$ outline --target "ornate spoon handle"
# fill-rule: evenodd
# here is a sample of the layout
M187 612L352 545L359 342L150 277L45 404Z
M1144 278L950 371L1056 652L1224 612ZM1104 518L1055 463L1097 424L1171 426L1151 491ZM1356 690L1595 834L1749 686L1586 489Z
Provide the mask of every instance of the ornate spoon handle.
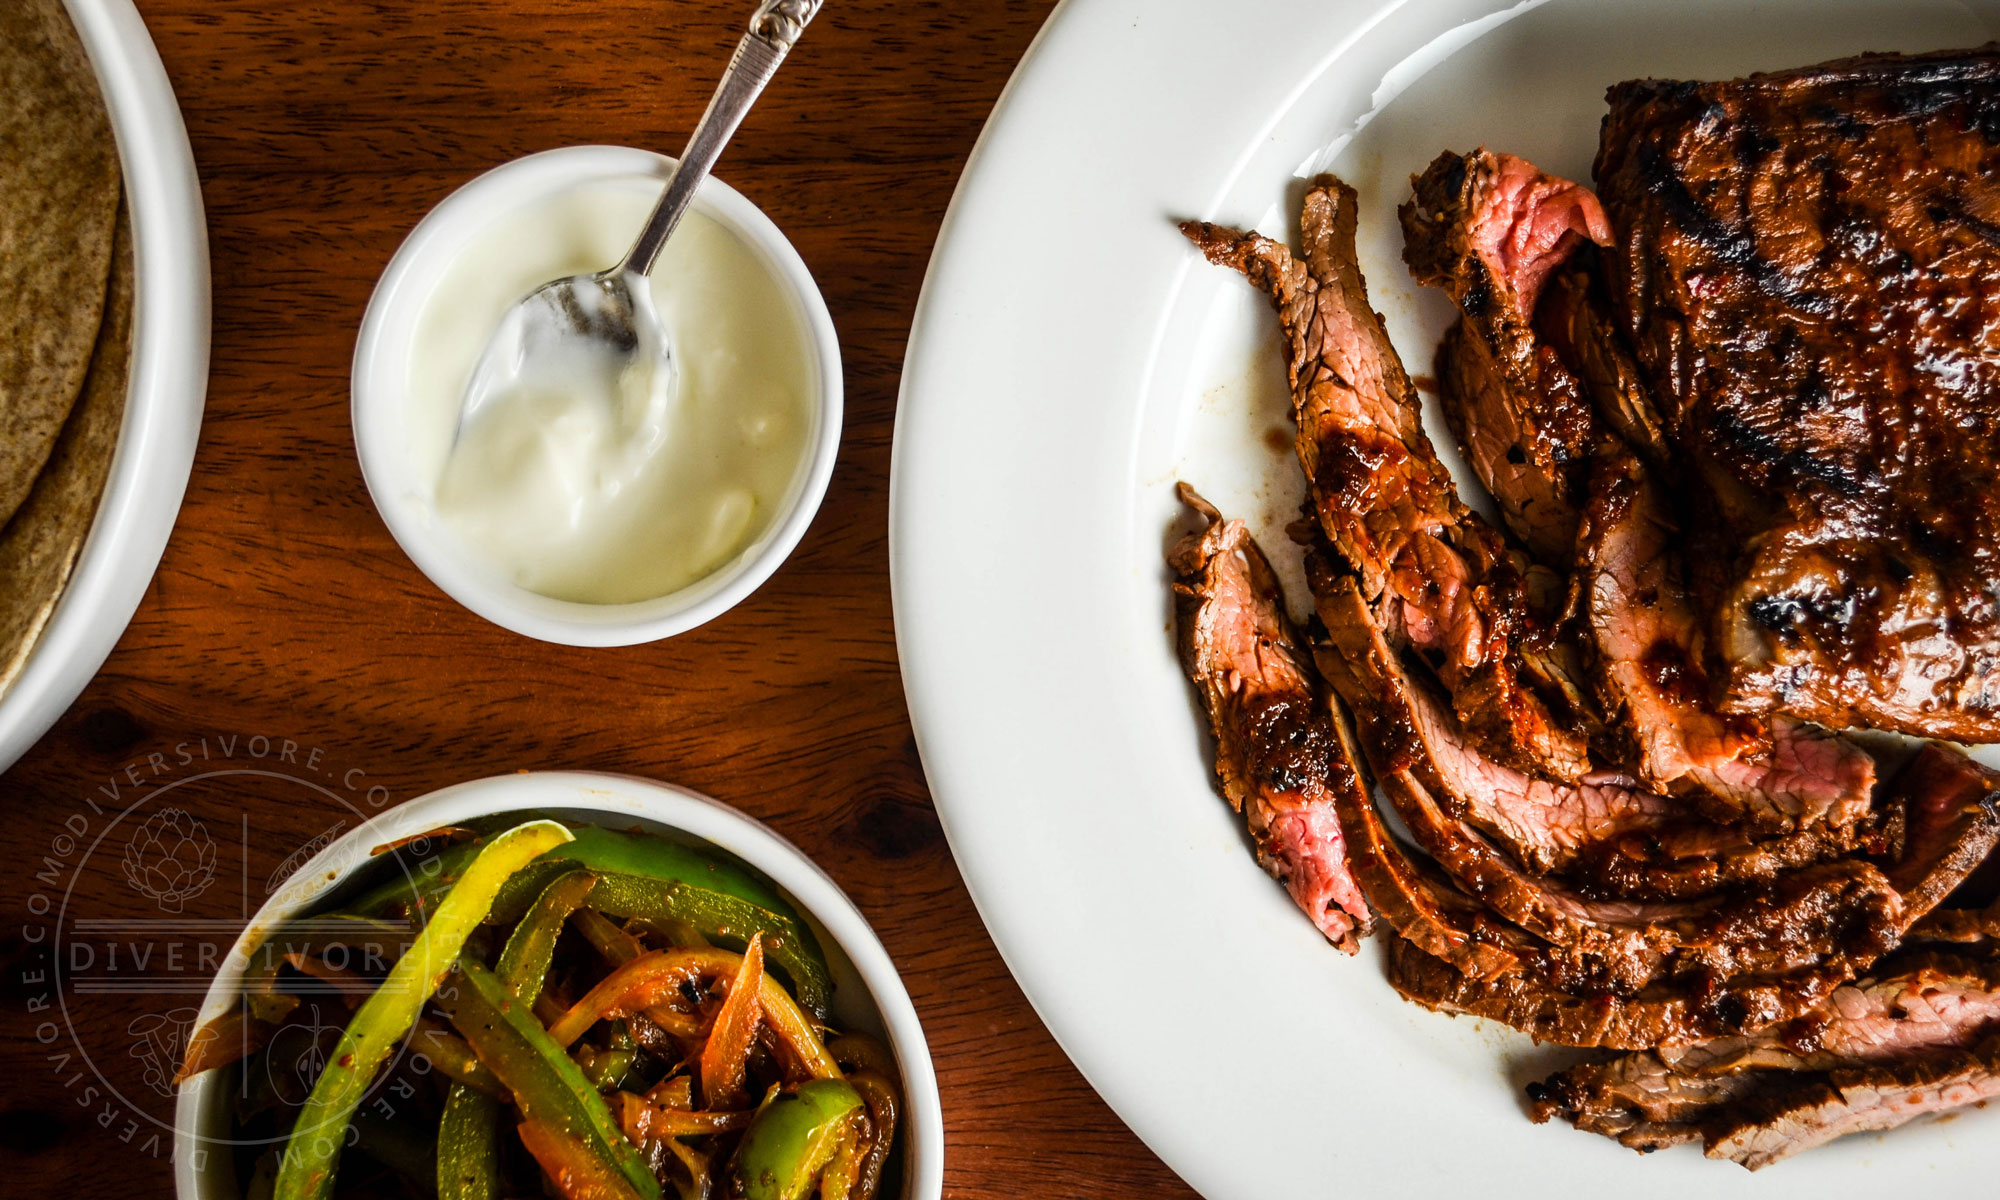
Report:
M627 257L608 275L647 274L735 130L819 9L823 0L762 0L723 77L688 142L677 169Z

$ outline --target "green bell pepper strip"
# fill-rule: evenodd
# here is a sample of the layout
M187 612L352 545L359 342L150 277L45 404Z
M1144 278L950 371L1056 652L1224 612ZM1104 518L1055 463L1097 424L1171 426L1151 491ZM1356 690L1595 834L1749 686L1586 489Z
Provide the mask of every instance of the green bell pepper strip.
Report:
M576 841L544 856L543 863L563 861L601 873L616 873L683 882L687 885L732 896L747 903L795 920L799 914L769 885L746 870L661 835L587 825L576 827Z
M559 875L546 885L511 933L498 959L496 973L517 997L531 1005L541 993L559 935L570 916L584 901L598 884L598 876L584 870L570 870Z
M438 1186L440 1200L494 1200L499 1191L502 1106L478 1097L462 1084L452 1087L439 1133ZM558 937L571 913L583 902L597 882L596 875L577 869L560 874L545 887L511 933L499 956L497 975L514 997L531 1006L542 990Z
M433 1018L421 1016L415 1024L408 1044L411 1049L425 1057L443 1075L458 1085L498 1098L505 1098L506 1090L467 1044Z
M705 936L746 946L753 935L761 935L766 959L787 977L799 1002L818 1016L826 1013L832 985L828 968L816 940L803 924L730 895L679 882L620 873L604 873L591 896L591 908L609 917L686 922Z
M500 1161L501 1127L504 1105L463 1085L455 1085L448 1095L438 1133L436 1153L437 1167L436 1180L439 1200L498 1200L501 1193Z
M801 1200L845 1144L858 1137L856 1119L865 1105L860 1095L842 1079L816 1079L801 1085L795 1092L775 1098L758 1111L729 1164L727 1196L734 1200Z
M802 1004L824 1017L832 985L823 953L812 931L775 889L742 869L663 836L584 825L573 829L574 838L507 882L489 910L487 921L504 924L517 920L557 876L581 868L601 876L590 903L610 916L661 920L682 919L704 934L742 947L753 933L762 933L770 962L787 977ZM400 907L418 920L454 882L479 848L477 843L459 843L352 901L347 911L375 917Z
M496 900L488 920L506 925L517 918L555 875L574 867L678 881L731 896L796 921L799 915L772 887L745 870L660 835L581 825L573 827L574 840L510 883ZM419 916L436 896L446 891L477 854L480 842L453 844L342 905L344 911L373 916L398 906L410 908Z
M487 843L450 893L439 902L432 919L352 1018L300 1113L289 1140L275 1190L276 1200L315 1200L330 1196L348 1121L399 1039L409 1031L422 1009L454 962L469 933L478 925L505 880L540 854L570 838L570 832L555 822L535 821L510 830Z
M511 1092L524 1119L555 1130L586 1145L646 1200L658 1200L661 1194L659 1183L636 1148L625 1138L601 1095L576 1064L501 980L473 959L461 960L457 985L440 991L439 1001L456 1027Z
M587 1078L601 1091L615 1091L620 1088L637 1063L637 1051L631 1048L598 1050L586 1046L581 1048L577 1059Z

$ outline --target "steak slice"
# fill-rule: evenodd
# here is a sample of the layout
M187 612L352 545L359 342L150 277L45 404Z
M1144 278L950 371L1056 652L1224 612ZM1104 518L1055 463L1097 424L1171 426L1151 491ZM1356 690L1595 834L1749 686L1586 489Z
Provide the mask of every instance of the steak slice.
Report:
M1321 673L1355 714L1368 762L1416 840L1463 889L1526 930L1595 963L1613 985L1634 990L1664 975L1697 970L1725 977L1752 971L1783 972L1823 963L1837 964L1847 977L1891 948L1903 920L1901 901L1881 872L1867 863L1843 860L1779 876L1760 889L1668 904L1599 900L1526 871L1482 834L1500 826L1515 834L1532 825L1542 847L1619 837L1628 823L1686 820L1671 800L1609 785L1572 788L1521 777L1477 758L1435 714L1425 716L1422 685L1408 675L1373 624L1352 577L1339 576L1316 554L1307 569L1327 638L1313 647Z
M1921 56L1873 55L1717 84L1641 80L1612 87L1594 174L1618 241L1609 261L1613 295L1696 502L1690 541L1698 594L1710 626L1711 676L1727 709L1749 713L1784 712L1836 728L1861 725L1969 742L2000 741L2000 414L2000 122L2000 47Z
M1340 818L1350 837L1349 854L1356 877L1373 910L1398 934L1477 980L1492 979L1515 973L1540 953L1519 929L1500 921L1429 866L1412 859L1395 840L1363 787L1337 792ZM1334 721L1352 758L1356 761L1346 723L1336 704Z
M1437 370L1448 422L1474 472L1499 504L1506 525L1540 562L1567 563L1574 545L1585 471L1602 435L1577 380L1555 352L1535 335L1536 304L1545 281L1584 243L1611 241L1602 207L1587 188L1543 173L1523 159L1480 149L1470 154L1443 153L1412 182L1414 197L1399 208L1406 262L1418 281L1445 291L1463 312L1440 348Z
M1349 869L1335 795L1365 787L1331 728L1308 661L1287 616L1281 589L1268 561L1241 521L1228 521L1184 483L1180 498L1206 522L1171 549L1168 561L1179 577L1174 586L1182 664L1200 693L1215 740L1215 764L1226 798L1246 818L1259 861L1332 942L1352 954L1369 923L1369 911Z
M1574 1067L1528 1088L1536 1122L1560 1118L1644 1152L1697 1138L1728 1107L1771 1087L1781 1072L1820 1071L1894 1061L1971 1046L2000 1029L2000 962L1926 953L1868 981L1839 987L1817 1011L1755 1034L1637 1052Z
M1572 865L1589 846L1637 831L1658 831L1688 816L1685 804L1597 776L1577 785L1560 784L1519 772L1486 758L1465 742L1461 729L1423 685L1409 675L1385 637L1352 576L1339 574L1320 556L1309 556L1308 574L1329 640L1314 649L1320 670L1354 712L1378 780L1408 771L1423 789L1450 807L1452 814L1498 840L1521 865L1538 872Z
M1689 823L1656 833L1627 835L1592 847L1570 873L1598 895L1639 900L1672 900L1702 896L1725 887L1768 883L1782 874L1843 855L1856 847L1856 830L1817 827L1777 836L1761 836L1739 827Z
M1828 995L1839 980L1829 968L1814 968L1779 978L1740 977L1722 981L1700 978L1657 984L1633 995L1565 989L1527 972L1478 981L1398 936L1389 942L1389 980L1406 999L1433 1010L1494 1020L1546 1042L1583 1048L1634 1049L1696 1041L1758 1029L1808 1011Z
M1851 826L1869 814L1875 781L1875 760L1853 743L1791 718L1717 714L1709 707L1700 622L1682 580L1675 514L1664 492L1637 457L1619 450L1595 462L1579 540L1577 579L1595 657L1598 692L1611 726L1625 731L1633 744L1630 758L1641 780L1656 788L1691 791L1714 819L1781 831L1816 825Z
M1635 359L1610 316L1610 304L1601 279L1601 257L1595 244L1583 247L1548 280L1534 314L1536 332L1577 380L1597 416L1631 449L1656 468L1669 464L1670 453L1661 419Z
M1753 1098L1729 1123L1712 1122L1705 1131L1705 1153L1712 1158L1733 1160L1753 1171L1803 1151L1854 1133L1888 1131L1925 1116L1937 1115L1984 1102L2000 1095L2000 1037L1992 1037L1969 1049L1932 1057L1834 1071L1771 1095Z
M1904 828L1902 853L1887 875L1904 899L1906 923L1914 923L1940 906L1990 858L2000 838L2000 773L1976 762L1960 751L1939 743L1929 743L1895 776L1889 805L1899 813Z
M1460 721L1488 753L1525 770L1567 780L1589 771L1585 738L1554 715L1522 675L1522 648L1532 638L1526 588L1501 536L1464 505L1421 425L1420 399L1369 301L1354 251L1356 200L1351 187L1324 175L1307 191L1301 219L1306 249L1303 262L1275 240L1193 221L1181 229L1213 262L1237 269L1271 297L1280 315L1292 388L1298 450L1322 533L1361 579L1364 594L1397 639L1433 656Z
M1820 1072L1910 1060L1972 1047L2000 1029L2000 963L1948 954L1924 954L1870 980L1840 987L1814 1012L1754 1034L1644 1050L1570 1068L1527 1088L1536 1123L1558 1118L1641 1151L1699 1139L1709 1127L1733 1123L1732 1106L1790 1086L1798 1072Z

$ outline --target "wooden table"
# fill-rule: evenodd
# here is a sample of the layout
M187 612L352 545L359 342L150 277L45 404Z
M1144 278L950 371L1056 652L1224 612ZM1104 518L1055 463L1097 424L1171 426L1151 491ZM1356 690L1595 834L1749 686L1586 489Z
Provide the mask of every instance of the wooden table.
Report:
M638 649L586 651L542 645L491 627L446 599L400 554L367 498L352 449L347 373L359 318L377 275L414 221L455 187L506 159L560 145L603 142L676 150L691 127L750 7L748 0L139 0L179 94L204 182L216 288L212 377L201 447L179 525L143 606L102 672L64 719L4 779L4 845L19 865L0 878L0 1193L29 1197L151 1196L171 1186L151 1121L171 1111L139 1083L148 1012L198 1003L198 994L67 997L89 1044L80 1056L52 1021L45 900L71 884L72 910L120 913L143 903L116 863L128 821L89 856L63 840L68 819L103 825L123 804L178 805L216 831L227 886L188 900L185 917L231 919L243 902L232 858L270 863L376 798L399 801L456 781L530 768L594 768L678 781L724 799L777 827L829 870L869 915L903 972L928 1031L946 1100L948 1195L1118 1196L1187 1194L1091 1091L1042 1027L995 952L964 890L932 809L905 710L892 632L885 535L892 422L905 340L933 241L967 154L1001 87L1051 7L1045 0L834 0L723 159L719 172L786 230L825 289L847 356L848 417L839 467L819 519L788 566L736 611L687 636Z

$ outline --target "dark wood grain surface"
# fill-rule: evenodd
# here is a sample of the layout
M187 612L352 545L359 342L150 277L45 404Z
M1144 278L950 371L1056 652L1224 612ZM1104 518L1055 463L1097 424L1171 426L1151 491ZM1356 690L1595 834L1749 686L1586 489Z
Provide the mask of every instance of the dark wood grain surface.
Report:
M601 142L675 150L693 123L750 7L748 0L139 0L181 101L204 183L216 287L212 378L196 469L172 541L139 613L96 680L58 726L0 780L0 968L0 1194L25 1197L164 1195L172 1183L162 1135L171 1107L147 1085L149 1014L199 1002L191 990L60 996L51 984L52 929L65 917L118 915L136 902L119 850L140 819L176 805L210 828L228 881L185 902L185 918L232 919L282 856L376 801L398 802L456 781L529 768L597 768L676 781L711 793L770 823L813 855L860 903L902 969L927 1029L944 1091L949 1196L1185 1195L1185 1189L1105 1108L1049 1037L998 958L961 884L928 797L901 692L892 628L886 542L890 441L904 342L937 228L981 124L1051 5L1045 0L833 0L718 168L787 232L821 282L844 344L849 408L839 466L822 512L794 559L748 602L701 630L651 647L590 651L541 645L489 626L446 599L400 554L367 498L352 449L347 374L358 322L376 276L416 219L458 185L504 160L554 146ZM96 959L71 977L113 978L125 965Z

